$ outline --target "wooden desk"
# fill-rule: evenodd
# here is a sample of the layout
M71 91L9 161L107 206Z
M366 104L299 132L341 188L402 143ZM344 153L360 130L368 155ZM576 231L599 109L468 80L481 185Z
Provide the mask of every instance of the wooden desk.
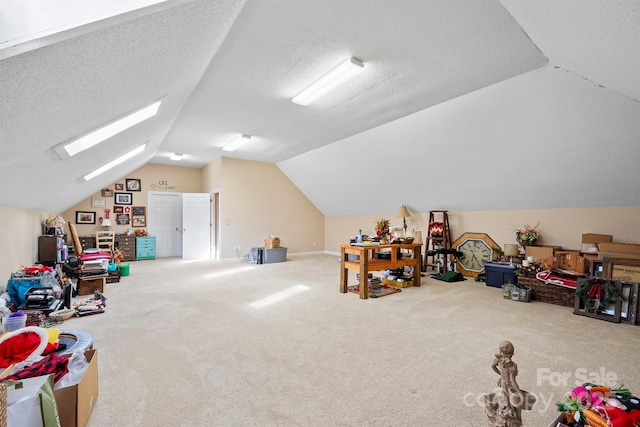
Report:
M368 275L369 271L375 271L407 267L408 266L414 267L414 286L420 286L421 270L421 249L422 243L412 243L410 244L397 244L354 246L347 244L341 244L340 271L340 292L344 293L348 292L348 270L354 270L359 272L360 278L359 294L361 299L368 299ZM391 249L391 259L383 259L375 258L375 251L381 249ZM349 254L359 256L359 260L355 261L350 261L346 259ZM411 251L411 254L396 250L401 249ZM401 252L402 257L398 257L398 252Z

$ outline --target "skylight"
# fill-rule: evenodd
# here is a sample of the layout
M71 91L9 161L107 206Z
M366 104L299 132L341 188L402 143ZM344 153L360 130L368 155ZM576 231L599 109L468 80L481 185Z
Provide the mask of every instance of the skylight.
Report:
M0 58L6 57L48 44L44 39L53 35L69 32L68 37L72 37L84 32L81 28L115 17L156 4L167 3L168 5L176 1L158 0L86 0L82 1L72 0L2 0L2 6L0 10Z

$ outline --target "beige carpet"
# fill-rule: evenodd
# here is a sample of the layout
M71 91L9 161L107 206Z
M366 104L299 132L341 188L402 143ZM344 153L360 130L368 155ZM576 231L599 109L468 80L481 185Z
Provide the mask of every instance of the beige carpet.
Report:
M556 415L555 405L576 381L582 382L591 373L616 375L619 382L640 393L640 326L611 323L574 315L571 309L543 303L520 303L502 299L502 291L471 279L451 284L426 278L420 288L406 288L399 294L363 301L356 294L338 292L339 268L334 255L291 257L285 263L249 265L242 262L184 261L177 259L131 262L131 275L106 287L107 313L66 321L61 328L91 331L99 356L100 393L88 426L486 426L485 409L474 401L494 389L498 376L490 368L499 342L505 338L514 342L519 385L539 397L534 410L523 412L524 426L546 426Z

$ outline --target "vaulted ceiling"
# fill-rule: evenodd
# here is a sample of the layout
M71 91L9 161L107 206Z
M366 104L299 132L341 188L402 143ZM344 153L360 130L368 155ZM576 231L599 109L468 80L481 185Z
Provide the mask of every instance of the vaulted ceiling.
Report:
M355 1L327 0L320 2L292 0L243 1L225 0L167 1L53 33L0 44L0 205L55 211L66 209L146 163L176 164L167 159L173 151L186 154L180 166L201 167L223 155L250 160L276 163L322 212L328 215L394 212L401 203L422 212L432 209L481 210L640 205L640 43L640 3L636 0L493 0ZM156 116L70 159L61 160L50 147L78 136L158 99L164 100ZM364 62L365 72L306 108L291 102L292 96L349 56ZM145 141L149 144L142 154L83 184L77 179ZM237 134L252 134L253 142L230 154L220 148Z

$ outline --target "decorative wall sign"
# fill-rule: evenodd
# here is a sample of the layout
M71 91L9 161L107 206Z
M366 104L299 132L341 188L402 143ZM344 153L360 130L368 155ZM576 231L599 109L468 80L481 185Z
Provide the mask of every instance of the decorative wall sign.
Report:
M121 225L129 225L130 223L130 215L128 214L116 214L116 224Z
M141 180L139 179L126 179L126 191L141 191Z
M177 190L179 186L175 185L169 185L169 182L166 180L159 180L157 184L151 184L150 187L151 190L168 190L173 191Z
M76 211L76 224L95 224L96 222L96 212Z
M102 192L102 197L112 197L113 195L113 194L112 190L108 189L103 189Z
M124 209L123 206L114 206L114 213L124 213Z
M114 204L121 205L131 205L132 203L132 194L130 193L122 193L116 192L114 198Z

